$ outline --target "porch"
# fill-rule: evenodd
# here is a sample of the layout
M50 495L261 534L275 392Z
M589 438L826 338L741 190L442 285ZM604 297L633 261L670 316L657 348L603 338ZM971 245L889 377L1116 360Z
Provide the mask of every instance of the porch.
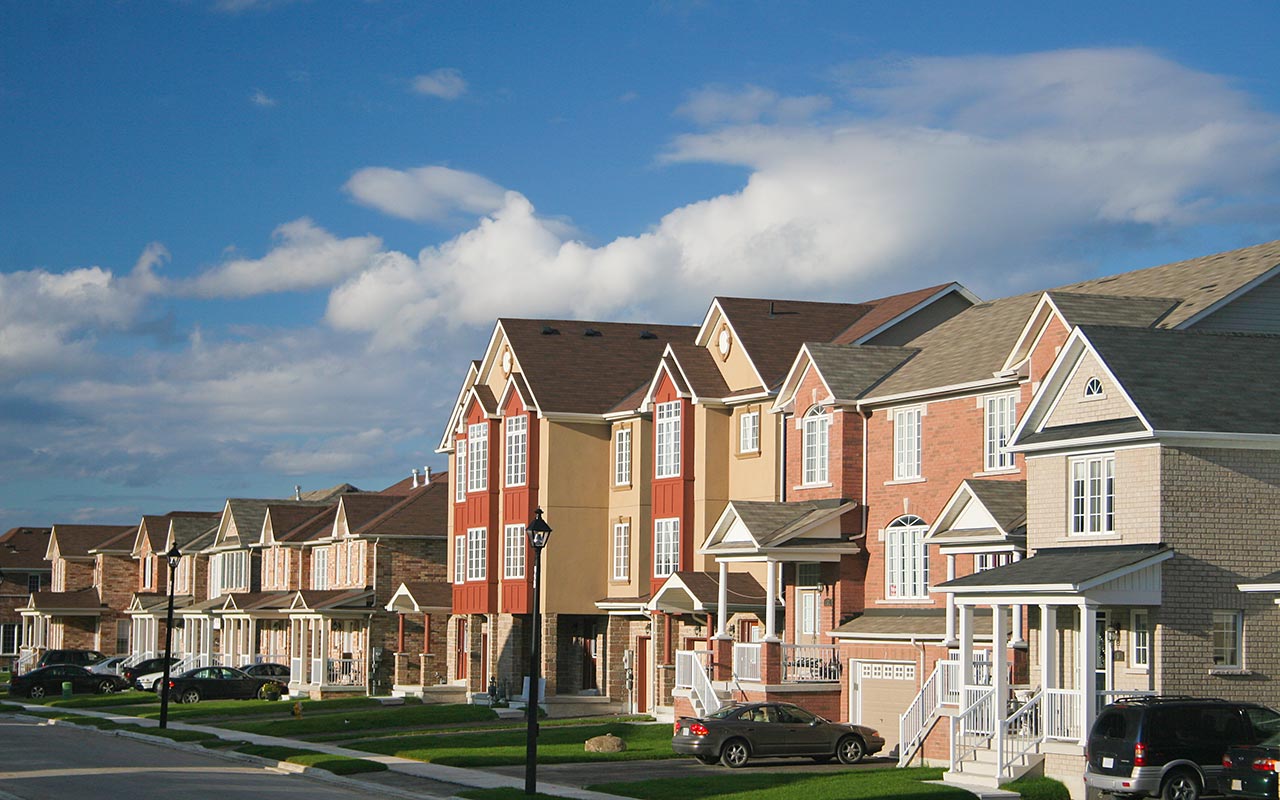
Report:
M700 716L714 712L728 703L769 701L794 702L832 719L838 719L843 669L836 645L792 644L776 641L739 643L726 639L715 639L709 649L677 650L675 662L675 682L676 714Z
M443 653L438 654L434 651L444 639L450 610L451 590L448 584L421 582L402 582L387 604L384 610L396 613L396 621L392 676L392 695L424 696L429 689L447 684L447 667Z

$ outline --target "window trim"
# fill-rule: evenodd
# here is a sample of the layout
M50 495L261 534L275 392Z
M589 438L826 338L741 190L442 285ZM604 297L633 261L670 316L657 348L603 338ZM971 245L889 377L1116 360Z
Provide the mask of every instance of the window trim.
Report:
M928 546L924 539L929 526L920 517L908 514L899 517L885 527L885 600L889 602L925 599L929 597L929 569ZM908 561L907 544L912 545L915 555Z
M655 447L654 464L654 479L679 478L682 473L682 449L681 445L682 425L682 402L679 399L656 404L654 412Z
M528 433L528 417L524 413L504 418L505 470L505 487L520 487L527 485ZM520 422L513 430L512 422Z
M613 486L618 487L630 487L632 483L632 429L630 425L618 427L614 434L614 471Z
M669 577L680 569L680 519L677 517L654 519L654 540L653 577L661 579ZM661 571L669 565L670 569Z
M819 406L813 406L801 420L801 487L827 486L830 481L830 432L832 421L832 414Z
M893 409L893 457L894 481L903 481L922 478L923 444L922 427L925 407L918 405ZM903 422L911 417L914 435L912 443L906 441L909 431ZM912 459L907 461L907 444L912 444Z
M468 528L466 534L467 548L467 560L466 581L480 581L487 580L487 539L488 530L484 527Z
M503 580L522 580L526 578L526 567L525 524L521 523L506 524L504 528L503 565Z
M462 503L466 501L467 489L467 439L459 439L455 447L455 503Z
M1020 397L1018 392L1004 392L996 394L988 395L983 398L984 434L984 471L992 472L1015 469L1016 465L1015 455L1005 449L1010 437L1017 424L1017 408Z
M1073 536L1101 536L1116 534L1115 452L1070 457L1068 461L1067 478L1068 482L1067 495L1068 535ZM1099 475L1093 476L1091 468L1095 464L1099 465ZM1095 496L1092 491L1095 481L1098 485L1099 493ZM1082 490L1082 494L1077 494L1078 484Z
M468 454L467 458L468 474L467 487L468 493L488 490L488 422L482 422L468 425Z
M1131 669L1147 671L1150 667L1152 636L1149 611L1145 609L1132 609L1130 613L1129 648L1129 665ZM1138 619L1142 619L1142 626L1138 624ZM1139 641L1140 632L1143 637L1143 641Z
M761 451L761 410L757 407L751 407L751 409L742 411L739 416L738 455L758 455Z
M467 545L467 533L454 535L454 566L453 583L459 585L465 583L466 579Z
M1210 639L1210 652L1213 659L1212 669L1223 671L1241 671L1245 669L1244 615L1240 609L1214 609L1211 616ZM1219 621L1225 617L1232 623L1234 642L1234 663L1219 662L1217 658L1218 648L1214 641L1218 634Z
M631 537L630 533L631 525L630 521L613 523L612 548L612 561L611 580L617 582L629 582L631 573Z

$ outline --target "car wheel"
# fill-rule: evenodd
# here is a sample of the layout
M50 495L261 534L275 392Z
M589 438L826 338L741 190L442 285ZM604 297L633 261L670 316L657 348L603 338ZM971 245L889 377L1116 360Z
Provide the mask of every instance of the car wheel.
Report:
M190 688L182 692L181 697L181 702L194 704L199 702L201 698L199 690L194 688Z
M716 764L719 760L719 757L711 755L695 755L696 760L703 764L708 766Z
M724 766L735 769L745 766L750 758L750 749L748 743L742 739L732 739L723 746L720 756L720 761Z
M1161 796L1164 800L1199 800L1202 790L1198 777L1191 772L1183 770L1175 772L1167 777L1162 787Z
M46 695L46 690L42 685L36 684L31 686L28 693L31 698L36 699L43 699Z
M153 683L151 689L154 692L159 693L161 686L162 678L157 678Z
M274 685L269 683L265 683L257 690L257 698L261 700L278 700L280 694L276 689Z
M838 742L835 755L839 759L840 763L848 765L855 764L861 761L865 754L865 746L862 740L856 736L850 735L844 737Z
M116 686L114 682L108 679L101 680L97 687L98 693L103 694L108 694L113 692L116 690Z

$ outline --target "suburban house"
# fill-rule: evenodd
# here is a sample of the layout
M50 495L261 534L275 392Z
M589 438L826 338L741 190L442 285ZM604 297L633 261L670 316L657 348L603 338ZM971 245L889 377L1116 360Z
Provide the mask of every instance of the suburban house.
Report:
M15 670L24 642L24 626L17 608L27 602L31 594L42 591L51 585L51 565L45 560L50 532L49 528L27 527L15 527L0 535L0 662Z

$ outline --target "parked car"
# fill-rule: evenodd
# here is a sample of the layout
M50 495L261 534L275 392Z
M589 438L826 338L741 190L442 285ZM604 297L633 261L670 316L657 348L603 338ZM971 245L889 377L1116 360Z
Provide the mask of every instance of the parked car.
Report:
M1107 793L1135 797L1158 796L1172 800L1191 800L1220 791L1225 752L1232 744L1254 745L1270 737L1280 728L1280 713L1260 705L1216 699L1164 696L1127 698L1108 705L1099 714L1089 734L1085 786Z
M56 664L38 668L21 675L12 676L8 690L11 696L37 699L61 693L63 682L71 682L73 693L111 693L127 687L127 682L115 675L93 673L83 667L69 664Z
M90 671L96 674L106 674L119 675L120 667L121 663L126 660L129 656L118 655L120 656L112 656L96 663L89 667Z
M750 703L727 706L711 714L695 718L681 717L675 724L672 743L675 753L693 756L708 765L718 762L729 768L743 767L752 757L803 756L822 762L835 758L845 764L853 764L881 750L886 742L878 732L866 726L830 722L800 707L786 703Z
M283 692L283 686L276 679L251 676L238 669L227 667L203 667L187 671L170 679L170 696L183 703L196 703L203 699L261 699L278 698Z
M272 678L282 683L287 683L290 678L290 669L288 666L276 663L259 663L243 667L242 671L249 675L256 677Z
M104 654L96 650L76 649L52 649L44 651L36 663L36 668L58 664L70 664L88 668L106 659Z
M135 689L143 691L159 691L160 683L164 678L164 674L162 670L152 672L135 677L132 684Z
M1220 788L1227 797L1278 799L1280 792L1280 720L1263 721L1259 726L1266 729L1271 735L1254 745L1241 744L1229 748L1223 758L1223 772L1220 782Z
M120 672L121 676L132 684L136 681L139 676L154 673L162 673L166 657L154 657L145 659L135 664L122 668ZM168 660L171 666L178 663L180 659L171 656Z

